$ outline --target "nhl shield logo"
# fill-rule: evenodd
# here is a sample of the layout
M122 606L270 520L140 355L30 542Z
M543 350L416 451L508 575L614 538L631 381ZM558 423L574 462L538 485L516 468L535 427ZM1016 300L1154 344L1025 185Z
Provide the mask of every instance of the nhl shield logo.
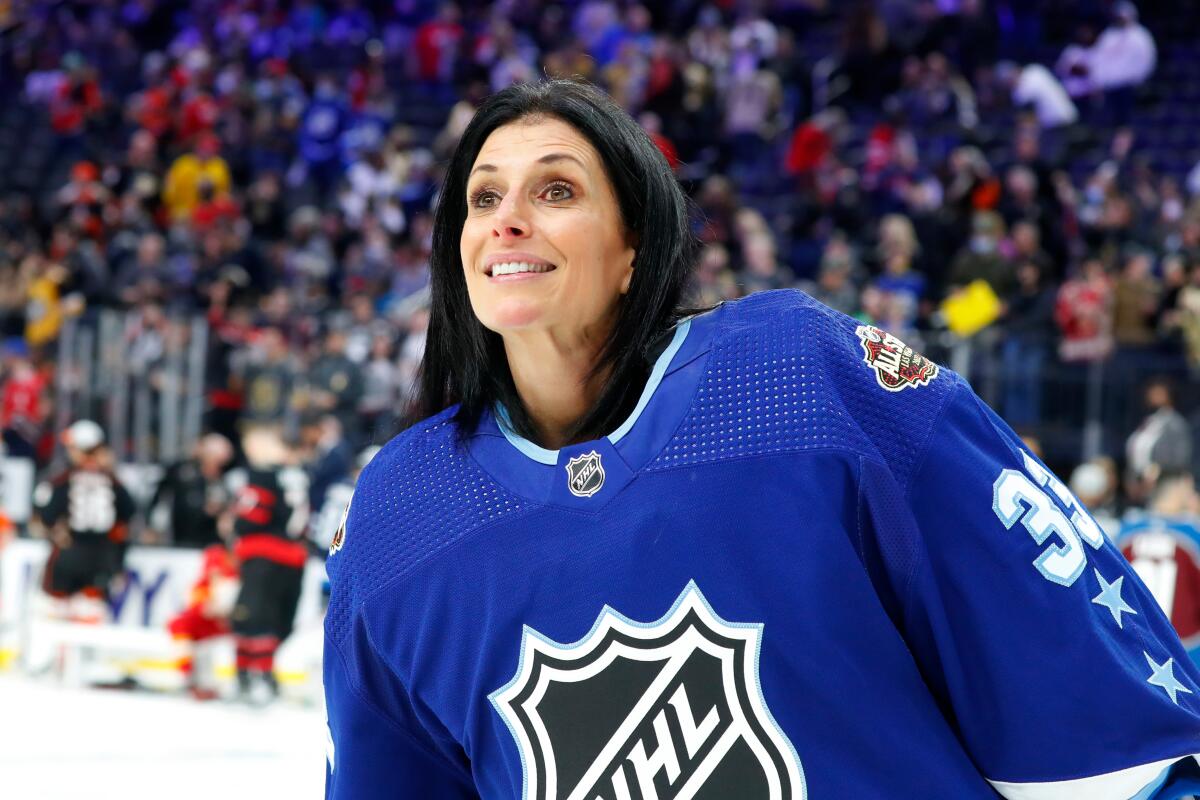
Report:
M888 391L897 392L906 388L926 385L940 374L938 365L913 350L893 335L873 326L859 325L856 330L864 351L864 362L874 371L879 385Z
M573 495L586 498L595 495L603 486L605 479L605 474L599 454L594 450L569 460L565 468L568 476L568 487Z
M726 622L715 613L692 581L663 618L651 623L635 622L605 606L590 633L574 644L559 645L526 626L517 674L489 698L515 738L524 769L523 800L682 800L695 797L734 798L741 800L801 800L807 796L803 770L794 748L772 718L761 692L757 667L763 625Z

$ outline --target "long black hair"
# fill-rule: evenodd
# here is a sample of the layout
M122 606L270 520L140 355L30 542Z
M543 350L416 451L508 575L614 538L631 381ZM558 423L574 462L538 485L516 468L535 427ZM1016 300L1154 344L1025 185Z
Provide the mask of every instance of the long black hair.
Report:
M539 117L556 118L572 126L596 148L618 202L623 223L635 244L632 281L592 375L612 369L595 404L568 435L571 441L597 438L617 427L636 402L648 373L648 359L657 339L685 313L680 303L695 262L697 247L689 226L688 200L664 157L640 126L601 90L581 81L558 79L509 87L485 99L466 129L448 165L435 214L432 242L430 323L420 382L420 414L426 417L458 403L455 419L463 436L475 428L483 410L497 402L503 404L517 433L534 440L537 431L515 388L501 337L480 324L470 304L460 251L460 239L467 214L466 186L474 161L488 136L502 125Z

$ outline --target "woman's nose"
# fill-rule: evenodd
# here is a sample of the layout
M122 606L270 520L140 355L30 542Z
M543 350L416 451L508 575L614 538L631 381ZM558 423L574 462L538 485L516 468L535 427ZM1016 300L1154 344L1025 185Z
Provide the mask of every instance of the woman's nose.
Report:
M526 212L519 200L510 196L502 201L493 218L494 222L493 235L497 238L519 238L527 236L530 230Z

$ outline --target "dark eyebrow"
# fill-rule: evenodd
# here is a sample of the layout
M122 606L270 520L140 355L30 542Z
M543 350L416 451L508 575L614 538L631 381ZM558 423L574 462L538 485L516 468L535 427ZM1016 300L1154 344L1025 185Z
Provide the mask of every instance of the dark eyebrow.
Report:
M558 152L560 153L550 153L538 158L536 163L547 164L563 160L573 161L582 168L586 170L586 165L576 157L570 154ZM485 163L476 165L468 177L469 178L476 172L482 171L487 172L495 172L499 169L494 165Z

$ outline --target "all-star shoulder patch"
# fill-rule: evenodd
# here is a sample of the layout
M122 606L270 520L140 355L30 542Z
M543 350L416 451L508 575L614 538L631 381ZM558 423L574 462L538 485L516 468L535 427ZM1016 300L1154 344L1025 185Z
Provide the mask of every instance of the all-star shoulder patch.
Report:
M874 326L860 325L856 329L864 354L864 362L874 371L878 384L887 391L898 392L906 388L925 386L939 375L939 366L915 351L893 335Z

